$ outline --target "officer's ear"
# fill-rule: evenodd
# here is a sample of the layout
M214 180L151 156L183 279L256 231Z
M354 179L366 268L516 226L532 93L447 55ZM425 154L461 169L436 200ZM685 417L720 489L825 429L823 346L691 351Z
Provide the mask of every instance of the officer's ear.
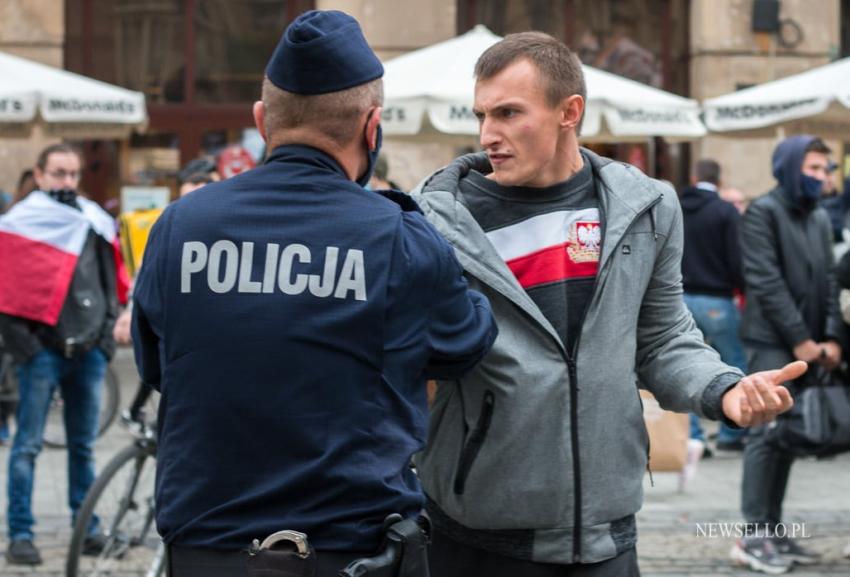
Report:
M366 139L369 152L376 150L378 145L378 127L380 123L382 114L382 107L376 107L368 112L366 127Z
M256 128L260 134L264 141L268 141L266 133L264 120L265 112L264 103L261 101L256 101L253 106L252 112Z

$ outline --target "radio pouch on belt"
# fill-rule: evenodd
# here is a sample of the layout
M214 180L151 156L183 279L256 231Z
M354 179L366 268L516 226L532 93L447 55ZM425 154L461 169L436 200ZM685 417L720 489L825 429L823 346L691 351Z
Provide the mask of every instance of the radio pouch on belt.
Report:
M269 536L260 544L256 541L250 552L246 567L247 571L247 577L315 577L318 570L316 553L309 544L304 534L294 531L280 531Z

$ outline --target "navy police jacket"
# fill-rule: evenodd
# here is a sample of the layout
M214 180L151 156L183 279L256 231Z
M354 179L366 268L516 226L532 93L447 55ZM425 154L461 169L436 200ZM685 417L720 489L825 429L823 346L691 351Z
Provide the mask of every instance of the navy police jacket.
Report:
M328 155L306 146L283 146L275 149L264 165L226 181L208 185L170 205L152 230L135 288L133 332L136 360L143 380L161 391L156 499L158 529L168 544L236 550L283 528L305 532L315 549L369 551L379 546L383 519L392 512L415 517L424 501L410 464L411 455L424 447L427 425L426 378L456 379L487 353L497 333L486 297L468 289L452 250L406 195L369 192L347 179L341 167Z

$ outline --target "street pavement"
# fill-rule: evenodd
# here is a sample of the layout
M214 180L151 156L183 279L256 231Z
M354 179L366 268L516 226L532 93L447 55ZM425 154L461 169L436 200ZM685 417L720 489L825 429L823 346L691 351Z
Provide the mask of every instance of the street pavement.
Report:
M638 516L639 553L643 577L663 577L751 576L756 574L732 565L728 556L735 539L731 537L710 536L711 523L741 523L739 511L741 460L738 453L716 453L714 457L701 463L696 478L679 493L676 473L654 473L654 486L645 478L645 506ZM841 556L842 550L850 541L850 454L828 461L803 460L795 464L789 485L785 508L787 523L805 523L806 545L824 554L823 563L809 568L796 567L790 574L796 577L832 576L850 577L850 560ZM46 563L37 567L12 566L0 557L0 577L34 576L55 577L64 575L65 556L71 533L67 503L67 458L64 450L45 449L38 460L34 504L37 540ZM99 468L104 466L112 455L131 442L132 436L116 423L99 442L96 453ZM113 363L122 383L122 406L126 406L135 391L136 377L130 350L122 349ZM0 537L4 550L7 539L5 518L6 504L6 469L8 446L0 447ZM115 577L142 576L140 572L115 573Z

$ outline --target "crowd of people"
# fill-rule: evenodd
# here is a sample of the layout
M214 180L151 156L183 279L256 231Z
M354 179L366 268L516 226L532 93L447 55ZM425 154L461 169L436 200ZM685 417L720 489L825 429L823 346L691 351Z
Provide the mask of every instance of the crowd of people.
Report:
M269 62L253 117L268 150L263 165L221 181L202 160L186 168L179 199L164 209L150 232L128 306L119 315L119 301L127 301L114 220L79 191L82 155L67 143L46 148L36 162L29 187L0 221L0 328L4 349L15 358L21 391L9 463L7 561L35 565L41 561L33 530L32 486L49 400L58 386L65 400L69 458L69 505L72 521L92 480L100 382L116 343L133 344L144 395L159 391L156 526L166 545L169 576L333 575L387 561L379 554L394 537L404 543L392 574L411 577L489 575L624 577L639 575L636 525L649 449L638 388L649 389L666 409L692 413L691 470L706 447L700 419L720 420L717 448L743 450L742 512L746 522L766 529L738 542L732 558L756 570L776 574L818 559L797 541L769 534L782 520L782 502L794 457L776 446L768 425L793 407L792 393L814 374L839 368L846 336L838 305L832 246L847 206L826 196L835 166L822 139L797 135L778 144L772 163L777 186L743 211L741 192L722 188L720 166L707 158L697 163L694 184L678 195L670 186L579 146L586 92L580 61L564 44L541 32L512 33L483 53L475 68L475 106L482 148L425 177L409 195L393 190L381 152L382 66L353 18L339 11L309 11L289 25ZM96 555L103 547L103 529L94 517L83 552ZM429 379L438 382L431 407L425 389ZM138 419L138 396L127 417Z

